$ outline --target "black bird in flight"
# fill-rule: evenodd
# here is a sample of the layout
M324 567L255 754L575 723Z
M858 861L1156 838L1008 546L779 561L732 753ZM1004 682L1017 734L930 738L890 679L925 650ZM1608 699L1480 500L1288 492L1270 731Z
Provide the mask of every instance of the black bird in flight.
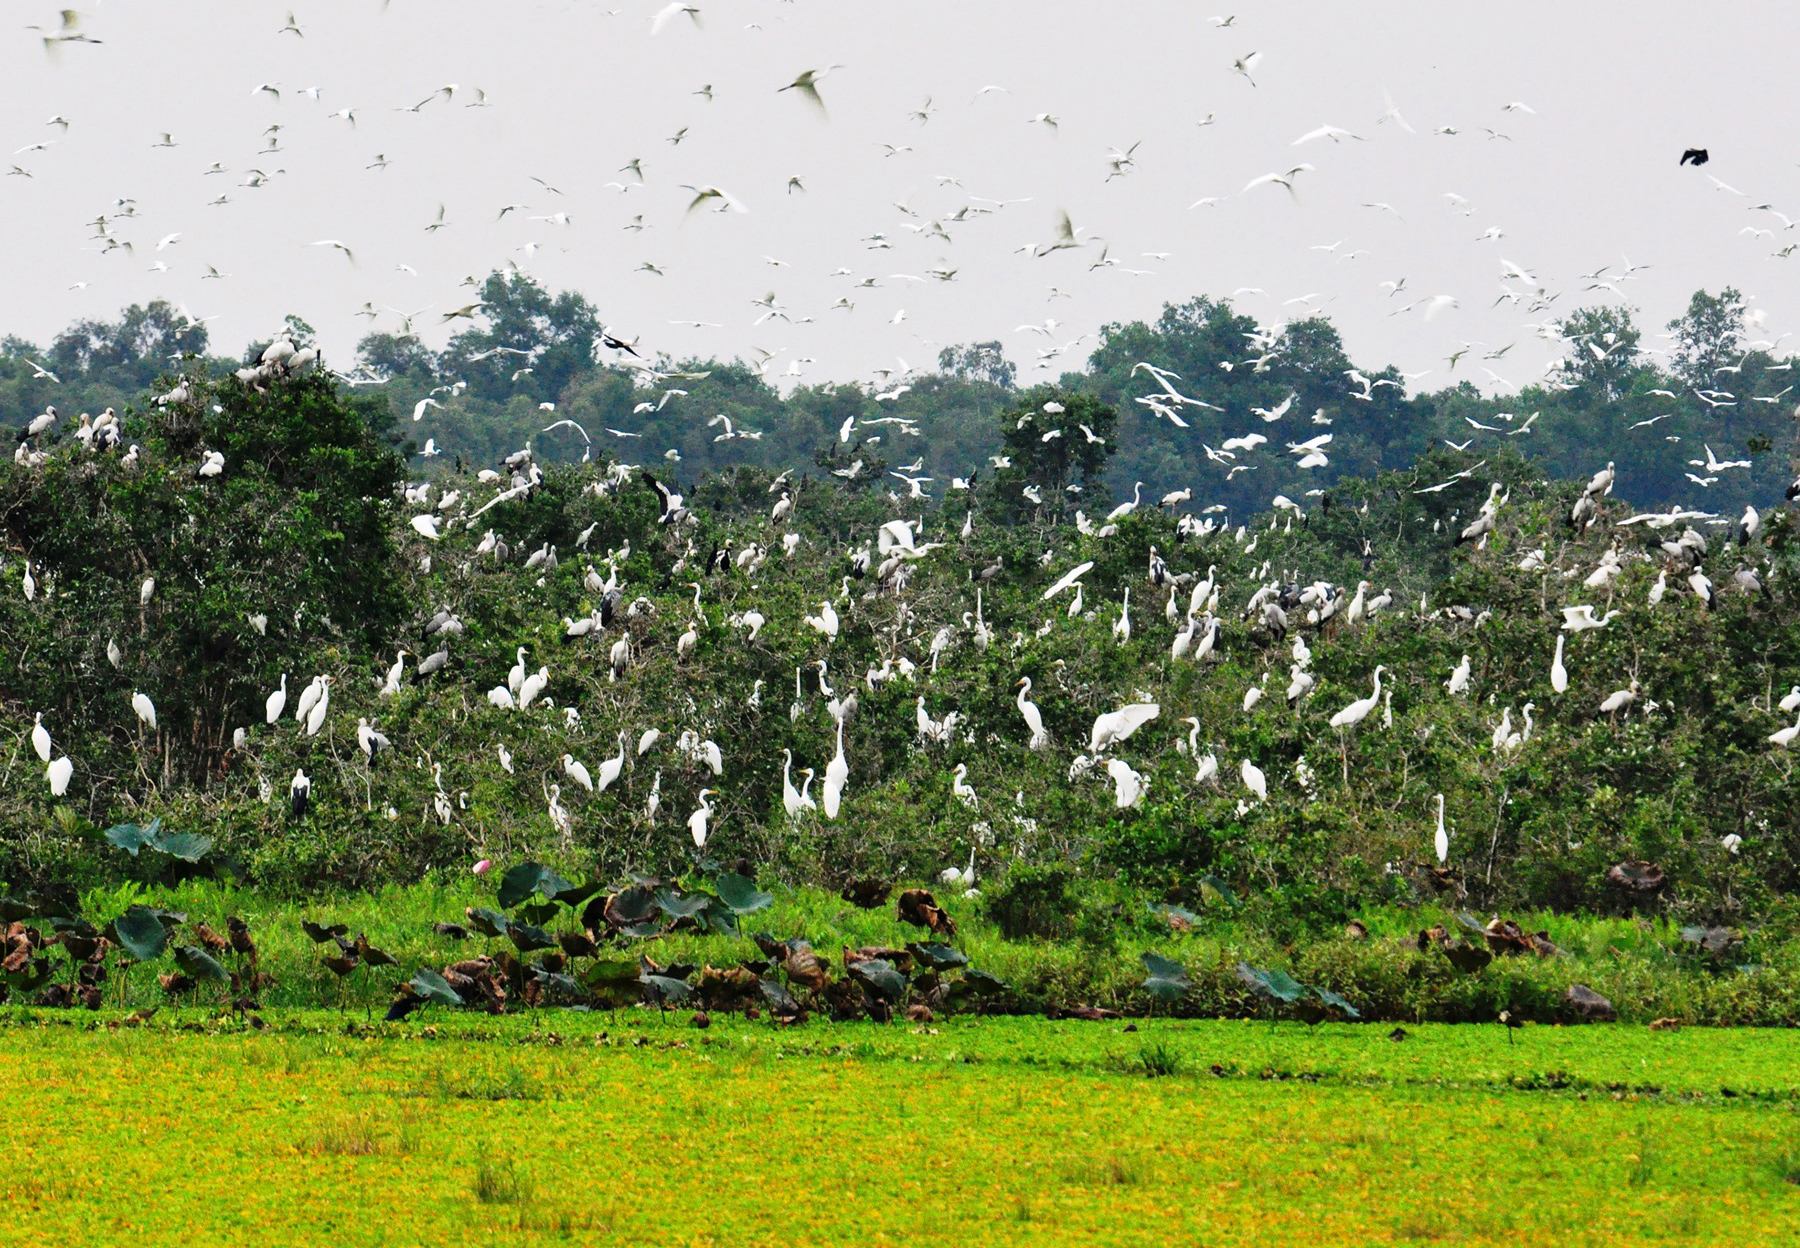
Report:
M1707 150L1703 148L1687 148L1683 153L1678 164L1684 166L1690 164L1697 166L1704 165L1710 158Z

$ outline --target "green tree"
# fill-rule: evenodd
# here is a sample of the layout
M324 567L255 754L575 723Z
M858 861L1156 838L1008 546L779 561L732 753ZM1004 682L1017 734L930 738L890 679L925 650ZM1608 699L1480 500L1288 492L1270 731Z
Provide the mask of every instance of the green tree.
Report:
M1615 400L1626 392L1640 361L1639 344L1641 335L1628 308L1596 306L1579 309L1554 324L1570 348L1559 367L1563 375L1586 392L1586 397L1607 402Z
M940 351L938 361L939 372L965 380L984 381L1005 390L1013 389L1016 382L1016 366L1006 358L1001 342L995 340L976 343L947 346Z
M1745 302L1741 292L1728 286L1715 296L1701 290L1695 292L1684 315L1668 323L1674 342L1672 361L1674 370L1685 384L1698 391L1717 388L1718 370L1729 365L1736 365L1743 354Z
M1020 394L1018 402L1001 412L998 419L1002 453L1010 463L996 474L995 485L1005 515L1060 518L1082 505L1084 496L1100 496L1100 485L1117 436L1118 412L1094 396L1042 385ZM1101 505L1098 501L1085 503L1090 510ZM1028 489L1038 496L1035 500L1025 493Z

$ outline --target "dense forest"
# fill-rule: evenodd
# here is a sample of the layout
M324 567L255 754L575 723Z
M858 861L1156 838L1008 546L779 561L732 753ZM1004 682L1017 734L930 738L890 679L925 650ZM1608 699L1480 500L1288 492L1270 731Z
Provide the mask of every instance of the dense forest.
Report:
M124 819L204 834L230 869L278 889L373 884L530 853L600 871L668 869L699 850L747 859L772 877L833 884L870 870L918 877L969 860L984 873L1062 863L1182 901L1214 881L1280 915L1329 920L1364 902L1415 897L1720 916L1769 907L1794 885L1800 830L1780 700L1799 678L1784 361L1748 341L1731 293L1698 296L1654 363L1621 313L1571 316L1568 363L1551 381L1500 402L1466 385L1410 398L1392 370L1355 370L1323 318L1267 329L1206 298L1107 331L1084 371L1024 389L994 343L946 349L935 373L781 392L750 363L656 359L649 344L612 347L587 301L494 276L478 323L435 354L410 338L371 336L354 370L289 367L259 342L237 360L210 357L204 330L159 304L72 329L46 349L8 341L0 397L21 426L53 403L58 412L0 472L0 635L13 659L0 689L11 746L0 788L0 879L38 883L180 869L147 853L126 863L99 831ZM836 762L842 810L790 809L784 777L816 802ZM1109 741L1095 717L1154 703L1156 717ZM1693 456L1748 459L1703 488L1686 479ZM1306 469L1280 445L1323 434L1330 462ZM1260 428L1270 441L1221 463L1207 453ZM304 350L311 331L292 321L280 342ZM1440 793L1448 852L1432 852Z

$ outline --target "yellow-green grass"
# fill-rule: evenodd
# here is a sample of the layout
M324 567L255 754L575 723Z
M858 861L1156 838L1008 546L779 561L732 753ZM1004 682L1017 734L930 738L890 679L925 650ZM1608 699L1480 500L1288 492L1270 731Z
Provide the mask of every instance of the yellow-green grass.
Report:
M1800 1036L1785 1032L1584 1028L1415 1027L1399 1042L1383 1027L1172 1022L1083 1024L1021 1019L958 1020L931 1028L812 1024L791 1031L723 1016L702 1032L681 1016L635 1011L493 1020L439 1013L401 1025L369 1025L328 1012L274 1013L264 1033L167 1010L141 1028L102 1016L11 1012L0 1027L0 1088L10 1089L12 1163L0 1187L0 1243L427 1244L635 1241L683 1244L1076 1243L1291 1244L1437 1243L1526 1245L1791 1242L1800 1224Z

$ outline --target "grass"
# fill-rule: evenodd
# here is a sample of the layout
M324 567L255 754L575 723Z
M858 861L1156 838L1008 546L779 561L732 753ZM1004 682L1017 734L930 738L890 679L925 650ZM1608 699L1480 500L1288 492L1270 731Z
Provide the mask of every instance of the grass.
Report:
M1570 983L1585 983L1611 1000L1623 1021L1643 1023L1670 1017L1690 1024L1789 1025L1800 1023L1800 940L1765 928L1726 961L1715 962L1684 947L1674 926L1645 920L1530 914L1512 915L1528 930L1546 930L1564 953L1556 958L1502 957L1477 974L1461 975L1439 952L1419 953L1412 940L1421 929L1441 922L1460 933L1454 916L1440 908L1372 908L1361 915L1369 936L1353 941L1332 930L1294 943L1244 925L1228 910L1207 910L1195 931L1173 932L1138 898L1125 900L1110 928L1088 940L1008 940L976 901L946 901L960 928L955 943L977 965L1014 987L1013 1005L1030 1011L1084 1004L1143 1013L1150 1008L1137 953L1149 949L1184 963L1195 986L1175 1012L1206 1016L1254 1016L1264 1012L1234 973L1239 960L1287 970L1304 983L1340 992L1369 1018L1405 1022L1491 1020L1503 1009L1544 1022L1556 1018ZM465 907L495 905L494 883L461 876L297 902L211 880L162 889L96 891L84 898L83 912L102 922L135 901L184 912L222 931L227 913L246 917L274 983L260 997L268 1008L334 1006L365 1013L385 1008L393 986L422 966L433 967L509 945L477 936L461 942L433 933L434 922L463 921ZM879 910L861 911L822 889L776 889L773 907L745 917L743 931L805 937L836 966L843 947L899 945L924 934L896 921L892 902ZM300 930L301 919L344 923L399 960L395 969L360 968L341 982L322 965L320 950ZM616 950L612 955L727 966L757 955L749 938L680 933ZM166 1004L153 972L172 969L167 956L107 986L108 1004L139 1006Z
M636 1009L612 1015L487 1019L437 1012L405 1025L347 1025L334 1011L274 1012L261 1033L196 1012L165 1011L138 1027L113 1012L0 1011L0 1086L32 1087L31 1112L15 1116L13 1177L0 1186L0 1242L265 1243L509 1242L544 1244L622 1237L689 1243L1454 1243L1478 1245L1773 1243L1800 1235L1800 1036L1790 1032L1527 1027L1510 1043L1500 1027L1417 1026L1396 1042L1387 1027L1158 1020L1136 1026L974 1018L928 1027L811 1024L794 1030L722 1018L702 1032L680 1017Z

